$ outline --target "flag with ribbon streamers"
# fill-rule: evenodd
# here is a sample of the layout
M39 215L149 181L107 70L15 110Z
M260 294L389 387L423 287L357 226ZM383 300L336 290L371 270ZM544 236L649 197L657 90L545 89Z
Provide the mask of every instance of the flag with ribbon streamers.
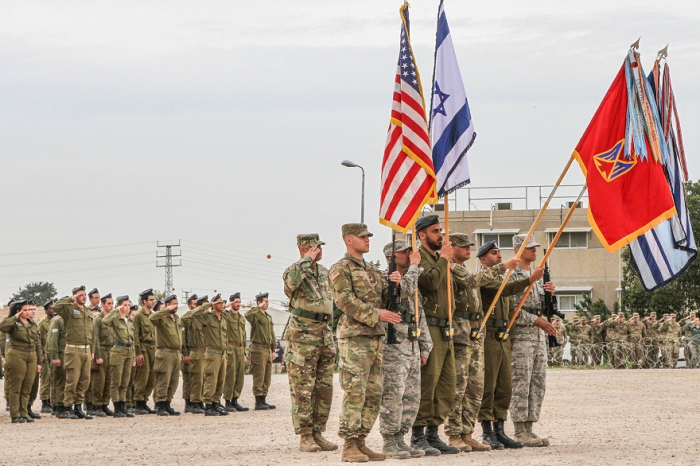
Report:
M426 203L436 201L435 186L435 176L431 153L422 87L418 70L410 43L410 34L408 5L404 4L400 9L401 20L400 50L394 87L391 116L382 165L381 182L380 212L379 219L381 223L401 232L406 232L421 212Z

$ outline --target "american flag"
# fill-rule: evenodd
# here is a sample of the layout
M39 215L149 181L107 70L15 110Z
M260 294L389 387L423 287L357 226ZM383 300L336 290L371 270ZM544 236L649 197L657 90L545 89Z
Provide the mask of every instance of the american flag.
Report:
M406 232L421 212L426 203L436 201L435 178L421 82L410 44L408 5L404 4L400 9L402 21L400 41L400 50L394 89L391 116L382 166L380 210L380 222L398 231Z

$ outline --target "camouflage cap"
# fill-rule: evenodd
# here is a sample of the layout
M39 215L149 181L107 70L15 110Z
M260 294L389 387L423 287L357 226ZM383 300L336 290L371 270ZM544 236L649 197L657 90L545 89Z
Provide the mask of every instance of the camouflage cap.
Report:
M344 237L348 235L363 236L368 236L370 237L374 235L368 231L366 224L358 223L350 223L342 225L342 236Z
M663 317L667 317L670 315L667 313L665 313L661 316Z
M450 241L453 246L462 247L466 247L473 246L475 243L471 241L468 235L463 233L455 233L450 235Z
M554 315L553 318L553 320L560 321L561 321L561 319L558 315Z
M593 316L592 320L601 320L601 316L600 315L597 315Z
M522 246L527 235L525 234L517 234L519 235L514 235L512 239L514 248L518 248L518 247ZM529 239L528 243L525 248L536 247L541 245L535 241L534 233Z
M633 312L632 318L639 318L640 316L636 311L634 314Z
M393 246L394 252L398 252L406 250L411 249L411 245L406 240L398 239L393 242ZM392 241L383 247L383 252L385 257L389 258L392 254Z
M625 317L623 312L619 312L617 315L617 317Z
M677 317L675 313L673 313L668 317L675 318Z
M301 234L297 235L297 246L304 246L313 247L326 244L325 242L321 241L319 235L314 233L315 234Z

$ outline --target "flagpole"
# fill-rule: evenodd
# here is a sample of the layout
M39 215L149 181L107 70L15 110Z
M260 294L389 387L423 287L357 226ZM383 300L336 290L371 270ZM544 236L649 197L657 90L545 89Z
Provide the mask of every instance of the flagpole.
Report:
M573 156L571 156L563 170L544 204L542 206L537 216L525 237L522 244L527 244L544 214L556 191L562 182L564 177L570 168L574 160ZM473 339L480 339L485 329L486 323L493 311L513 271L509 269L493 299L493 300L485 314L479 329L476 333L473 333ZM520 248L516 254L515 258L519 260L525 248Z
M453 333L452 326L452 295L451 276L451 272L450 261L448 261L447 268L446 278L447 282L447 293L448 315L448 326L451 335ZM448 194L445 194L444 199L445 225L445 229L444 244L449 243L449 211Z
M414 309L416 329L416 337L420 336L420 322L419 295L418 286L414 286ZM413 252L417 251L417 244L415 226L415 219L411 227L412 234L411 237L411 243Z
M541 261L538 267L540 268L544 267L547 261L571 217L583 195L587 189L587 184L584 185L576 200L570 208L562 222L547 251ZM534 285L532 282L525 291L513 315L510 320L504 335L508 335L528 296ZM527 243L524 242L520 249L523 249Z

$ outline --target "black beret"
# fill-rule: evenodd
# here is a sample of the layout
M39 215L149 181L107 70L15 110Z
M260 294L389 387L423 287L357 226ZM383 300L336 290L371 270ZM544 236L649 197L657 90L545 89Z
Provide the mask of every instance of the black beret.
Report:
M80 291L85 291L86 289L87 288L83 285L75 287L72 290L72 294L74 295Z
M27 304L27 299L22 299L24 300L20 300L12 302L10 308L9 317L13 317L15 315L20 311L23 306Z
M163 301L159 301L161 300L157 301L155 305L154 306L154 311L158 311L163 305L164 304Z
M197 299L197 305L200 306L205 303L207 303L209 302L208 295L205 295L200 298Z
M135 304L130 307L130 311L138 310L138 305Z
M229 300L232 301L235 299L240 299L240 292L237 292L231 295L230 294Z
M269 297L269 293L265 292L266 293L260 293L257 295L256 296L256 300L259 302L263 300L264 298L268 298Z
M481 257L493 249L497 249L499 248L496 242L497 241L489 241L480 247L477 253L477 257Z
M129 296L127 295L122 295L124 296L119 296L116 298L117 304L121 304L125 301L130 300Z
M96 293L99 294L99 292L97 288L93 288L89 293L88 291L88 296L92 296L91 295Z
M193 294L187 299L187 303L198 300L198 296L195 292L195 294Z
M154 295L152 287L139 293L139 296L142 298L146 298L149 296Z
M222 298L221 293L216 293L211 299L211 301L212 303L221 298Z
M99 312L100 310L100 306L98 305L90 309L91 311L95 311Z
M56 301L53 299L49 299L48 301L43 304L43 306L45 309L49 307L53 306L53 303L54 305Z
M168 296L167 296L164 301L166 303L168 303L174 299L177 299L177 295L173 294L172 294Z
M107 294L101 297L101 302L103 303L108 299L112 298L112 294L110 293Z
M416 220L415 225L414 231L419 232L430 226L440 223L438 215L427 215L429 216L422 217Z

